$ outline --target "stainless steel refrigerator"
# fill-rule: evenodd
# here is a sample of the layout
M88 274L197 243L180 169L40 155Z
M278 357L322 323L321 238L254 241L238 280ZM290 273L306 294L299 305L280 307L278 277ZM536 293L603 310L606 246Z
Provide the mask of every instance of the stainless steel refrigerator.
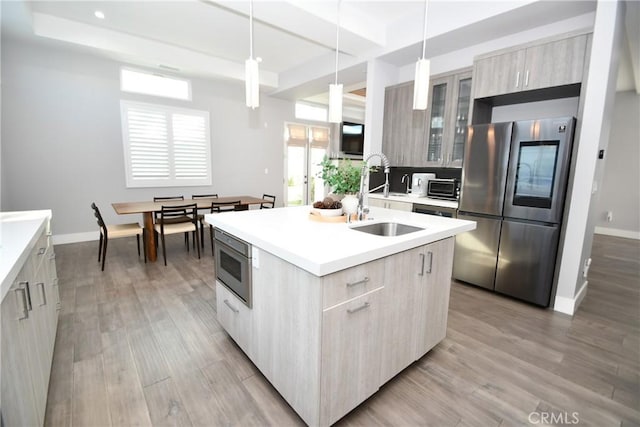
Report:
M458 235L456 242L453 278L545 307L549 305L554 275L568 176L575 121L573 117L487 124L470 126L464 156L458 218L477 221L477 229Z

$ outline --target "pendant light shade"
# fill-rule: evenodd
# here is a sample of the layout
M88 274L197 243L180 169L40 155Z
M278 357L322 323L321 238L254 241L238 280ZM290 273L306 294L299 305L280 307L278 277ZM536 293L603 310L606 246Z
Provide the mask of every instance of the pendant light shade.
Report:
M343 93L343 84L329 84L329 116L328 121L332 123L338 123L342 122Z
M423 37L422 58L417 61L416 66L414 86L413 110L426 110L428 106L429 80L430 74L430 60L425 59L426 43L426 34L427 18L428 0L425 0L423 31Z
M245 69L246 103L247 107L255 108L259 107L259 69L258 60L250 58L245 61Z
M259 68L258 61L253 56L253 0L250 0L250 7L249 19L250 27L250 57L245 62L245 82L246 102L246 106L254 109L259 107Z
M329 85L329 108L328 121L331 123L338 123L342 122L343 92L343 85L338 83L338 67L339 45L340 11L340 0L338 0L336 31L336 44L335 67L335 83Z
M415 74L413 108L415 110L426 110L428 106L428 102L430 69L430 59L419 59L416 64Z

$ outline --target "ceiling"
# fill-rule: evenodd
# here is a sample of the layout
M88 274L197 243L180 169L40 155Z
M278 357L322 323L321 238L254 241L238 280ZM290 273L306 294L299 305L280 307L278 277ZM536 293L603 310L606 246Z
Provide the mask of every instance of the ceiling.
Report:
M173 74L242 81L244 77L244 62L249 56L249 1L184 0L180 1L141 0L133 1L2 1L3 35L89 52L124 62ZM312 97L327 91L327 84L334 80L337 2L333 0L262 1L254 0L254 56L261 58L260 73L262 91L290 100ZM410 64L421 54L424 1L411 1L343 0L340 5L340 82L345 84L345 93L365 87L367 59L378 58L398 66ZM595 1L537 1L525 0L461 1L429 0L427 56L439 55L495 38L595 11ZM350 103L362 103L364 98L349 93ZM104 13L105 19L98 19L94 14L98 9Z

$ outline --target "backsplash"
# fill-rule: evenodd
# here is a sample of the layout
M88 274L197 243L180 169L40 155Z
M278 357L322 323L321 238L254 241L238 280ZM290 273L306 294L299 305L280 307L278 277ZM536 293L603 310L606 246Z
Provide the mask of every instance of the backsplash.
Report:
M391 167L389 177L391 192L406 192L406 184L401 182L403 174L407 174L411 177L412 173L435 173L437 178L452 179L461 179L461 169L457 168L410 167ZM384 183L384 174L381 167L378 171L370 174L369 188L373 188Z

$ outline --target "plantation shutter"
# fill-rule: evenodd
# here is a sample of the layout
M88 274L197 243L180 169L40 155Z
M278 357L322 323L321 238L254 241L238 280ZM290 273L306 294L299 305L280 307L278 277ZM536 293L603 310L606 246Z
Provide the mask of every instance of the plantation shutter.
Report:
M209 130L209 116L207 111L188 110L165 106L126 101L122 101L121 106L126 176L127 187L158 187L211 185L211 172Z

